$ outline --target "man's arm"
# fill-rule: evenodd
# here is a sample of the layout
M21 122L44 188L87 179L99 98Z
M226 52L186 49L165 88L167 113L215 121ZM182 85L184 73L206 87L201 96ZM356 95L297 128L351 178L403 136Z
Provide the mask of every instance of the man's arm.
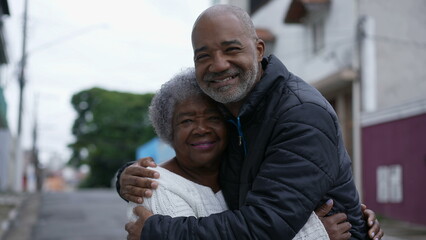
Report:
M238 210L228 211L203 218L172 218L165 216L154 215L146 221L142 234L146 239L168 239L163 236L168 234L176 239L198 238L215 239L235 239L239 238L254 239L291 239L299 231L321 199L330 188L338 173L339 164L337 158L338 154L336 147L337 143L334 122L330 120L328 112L315 105L311 104L304 106L296 107L286 113L285 117L279 124L276 134L273 136L257 175L245 199L245 204ZM306 118L312 119L313 124L308 124L299 121ZM310 116L300 116L300 112L307 112ZM315 123L322 123L321 127L316 127ZM312 145L316 146L311 148L305 148Z
M351 226L346 220L347 219L345 214L341 213L328 216L327 215L330 211L332 207L333 202L331 199L314 211L322 222L331 240L348 240L352 235L348 232ZM142 207L138 207L134 209L134 213L138 216L138 220L135 222L130 222L126 224L125 228L128 233L127 239L134 239L139 240L141 235L142 229L146 220L153 215L150 211ZM380 228L380 224L376 218L375 213L371 210L366 208L366 206L362 204L362 209L364 217L369 223L370 228L369 233L370 239L378 240L382 238L384 234L383 230ZM166 235L162 237L167 238ZM370 234L375 233L377 234Z

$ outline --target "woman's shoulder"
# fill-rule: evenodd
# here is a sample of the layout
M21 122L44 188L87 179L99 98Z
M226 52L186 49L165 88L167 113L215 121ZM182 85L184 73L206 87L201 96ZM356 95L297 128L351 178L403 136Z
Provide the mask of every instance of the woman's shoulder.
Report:
M161 178L157 179L159 184L156 190L155 189L150 200L152 204L167 205L173 208L180 208L186 206L193 210L196 217L207 216L213 213L220 212L227 209L226 204L220 192L215 194L212 189L206 186L200 185L168 170L162 167L152 168L158 172L159 172Z
M157 182L158 180L159 186L168 187L172 187L182 185L191 185L194 183L193 182L161 166L158 166L154 168L148 167L148 168L158 172L160 175L159 179L156 179Z
M157 188L160 192L166 190L178 195L195 197L201 195L212 195L214 194L210 187L204 186L187 179L163 167L159 166L155 168L151 168L160 174L160 178L155 180L159 183Z

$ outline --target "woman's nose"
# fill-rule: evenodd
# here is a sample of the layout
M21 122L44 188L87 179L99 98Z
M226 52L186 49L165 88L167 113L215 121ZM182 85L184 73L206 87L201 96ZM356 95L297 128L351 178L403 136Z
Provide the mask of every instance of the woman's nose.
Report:
M211 130L208 126L207 124L202 121L201 121L197 123L197 125L194 130L194 133L199 134L205 134L210 132Z

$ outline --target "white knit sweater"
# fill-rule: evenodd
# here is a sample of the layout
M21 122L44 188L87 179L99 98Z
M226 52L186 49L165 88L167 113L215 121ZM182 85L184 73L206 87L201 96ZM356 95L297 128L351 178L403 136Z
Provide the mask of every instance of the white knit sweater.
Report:
M149 210L155 214L168 215L172 217L187 216L204 217L214 213L218 213L228 209L221 191L214 193L210 188L193 182L176 174L171 172L166 169L161 167L153 169L160 174L160 178L158 180L159 185L157 189L153 191L153 194L151 198L145 198L142 206ZM137 205L134 203L130 203L130 213L135 221L135 217L131 210Z
M168 215L172 217L185 216L205 217L213 214L228 210L225 200L221 191L214 193L210 188L193 182L167 170L161 167L153 169L160 173L160 178L157 180L159 184L158 188L154 191L151 198L144 198L144 202L141 205L155 214ZM314 212L304 226L292 240L328 240L329 238L323 225ZM138 217L134 215L133 210L138 204L129 202L128 212L128 216L131 221L136 221Z

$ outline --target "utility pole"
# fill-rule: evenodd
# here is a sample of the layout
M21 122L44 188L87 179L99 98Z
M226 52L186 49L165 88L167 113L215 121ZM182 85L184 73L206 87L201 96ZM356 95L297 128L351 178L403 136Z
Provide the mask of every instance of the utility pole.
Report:
M38 136L38 94L35 98L34 109L34 122L32 134L33 145L32 147L31 156L32 164L34 165L35 175L36 191L42 191L43 174L42 170L40 166L38 154L39 153L37 144Z
M24 97L24 90L26 81L25 76L25 72L27 56L26 44L27 38L27 29L28 7L28 0L24 0L24 5L23 28L22 51L22 55L20 63L20 67L18 80L19 86L19 98L18 121L17 134L15 142L15 168L14 185L13 189L17 192L21 192L23 188L23 153L21 144L22 126L23 111Z
M22 52L22 55L20 63L20 68L18 81L19 83L19 99L18 120L18 127L17 132L18 138L20 138L22 131L22 126L23 104L23 100L24 90L26 82L25 76L25 72L27 56L26 48L27 38L27 30L28 8L28 0L24 0L24 6L23 27Z

